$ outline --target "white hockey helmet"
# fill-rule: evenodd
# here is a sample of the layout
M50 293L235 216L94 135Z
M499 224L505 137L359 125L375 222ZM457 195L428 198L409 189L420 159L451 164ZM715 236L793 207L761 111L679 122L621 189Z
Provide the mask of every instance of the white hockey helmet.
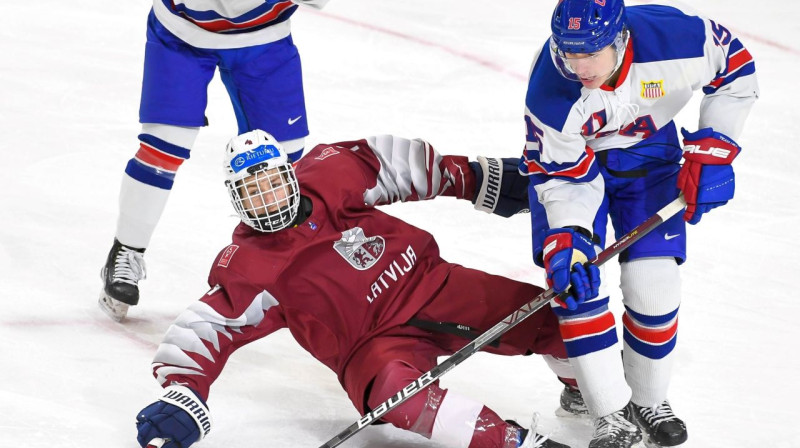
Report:
M261 130L253 130L231 139L226 148L224 161L225 181L234 208L244 223L260 232L275 232L290 226L297 216L299 204L299 188L292 164L285 151L273 136Z

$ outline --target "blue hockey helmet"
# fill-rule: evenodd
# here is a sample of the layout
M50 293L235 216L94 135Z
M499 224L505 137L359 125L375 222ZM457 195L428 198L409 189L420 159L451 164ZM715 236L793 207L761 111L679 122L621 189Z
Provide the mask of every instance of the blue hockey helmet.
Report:
M620 33L622 33L626 22L625 8L623 0L561 0L555 9L551 21L552 41L561 53L594 53L614 43Z
M627 44L629 35L626 24L625 6L623 0L561 0L555 8L551 22L552 33L549 44L551 55L558 71L566 78L575 81L579 80L570 63L569 54L591 54L599 52L609 46L613 46L617 56L616 63L611 73L615 72L621 65Z

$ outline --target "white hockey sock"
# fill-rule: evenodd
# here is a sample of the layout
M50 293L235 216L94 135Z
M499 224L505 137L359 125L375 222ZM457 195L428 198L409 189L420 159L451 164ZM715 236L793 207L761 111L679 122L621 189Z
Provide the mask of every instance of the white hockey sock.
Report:
M148 246L153 233L166 205L170 191L169 187L160 188L143 182L132 177L126 169L120 189L119 208L116 236L121 243L132 247L144 249ZM164 143L165 146L176 147L183 153L178 157L173 154L161 153L159 148L149 148L145 151L143 145L134 157L142 167L155 163L155 167L159 168L158 161L164 159L176 161L168 168L158 172L163 173L171 171L176 171L181 162L181 158L186 158L199 132L198 128L146 123L142 125L142 135L151 137ZM138 159L145 156L143 160Z
M167 200L171 191L151 186L138 181L125 174L122 180L119 201L119 212L116 236L121 243L136 248L144 248L148 247L152 235L166 205Z
M607 348L570 359L581 393L591 416L595 418L604 416L621 409L627 405L631 398L631 390L625 380L622 363L619 356L619 344Z
M569 379L575 379L575 372L573 367L568 359L557 358L551 355L542 355L542 357L550 369L557 377Z
M570 363L574 370L574 375L590 415L596 418L604 416L622 409L631 399L631 390L625 380L623 366L620 357L620 346L617 339L617 329L614 317L608 306L608 297L605 284L605 269L601 265L600 269L602 281L598 298L586 302L580 305L576 311L570 312L554 309L559 317L560 332L566 344Z
M672 257L661 257L632 260L621 265L621 285L626 312L623 318L623 355L626 378L632 389L632 400L636 405L650 407L665 401L671 376L677 332L681 284L678 266Z

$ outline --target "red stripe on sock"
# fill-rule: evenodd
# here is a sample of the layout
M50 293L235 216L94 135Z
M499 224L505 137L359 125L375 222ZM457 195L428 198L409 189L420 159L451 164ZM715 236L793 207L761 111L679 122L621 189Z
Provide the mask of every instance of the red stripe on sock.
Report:
M140 148L134 156L139 160L149 165L154 166L169 171L175 172L184 161L184 159L167 154L140 141Z
M562 321L559 326L562 337L565 341L590 335L603 333L615 326L615 320L613 314L608 311L586 320L576 321Z
M647 343L660 345L669 341L674 338L677 332L678 323L678 319L676 318L671 325L665 328L650 328L639 325L625 312L622 319L625 327L633 336L642 341Z

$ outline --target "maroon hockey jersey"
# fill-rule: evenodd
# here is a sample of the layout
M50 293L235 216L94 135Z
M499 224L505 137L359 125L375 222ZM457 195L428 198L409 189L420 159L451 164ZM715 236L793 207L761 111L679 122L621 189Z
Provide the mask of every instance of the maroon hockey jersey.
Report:
M163 386L174 381L191 386L206 399L211 383L218 377L229 355L241 346L287 327L300 346L340 376L350 356L367 340L391 328L406 323L436 292L453 266L442 261L435 239L427 232L379 210L374 206L399 201L422 200L444 195L471 200L476 182L465 157L440 155L424 141L382 136L357 141L317 146L295 165L301 194L311 200L314 209L301 225L274 233L260 233L241 223L234 232L232 244L222 250L215 260L209 276L210 292L180 315L168 331L154 359L153 372Z

